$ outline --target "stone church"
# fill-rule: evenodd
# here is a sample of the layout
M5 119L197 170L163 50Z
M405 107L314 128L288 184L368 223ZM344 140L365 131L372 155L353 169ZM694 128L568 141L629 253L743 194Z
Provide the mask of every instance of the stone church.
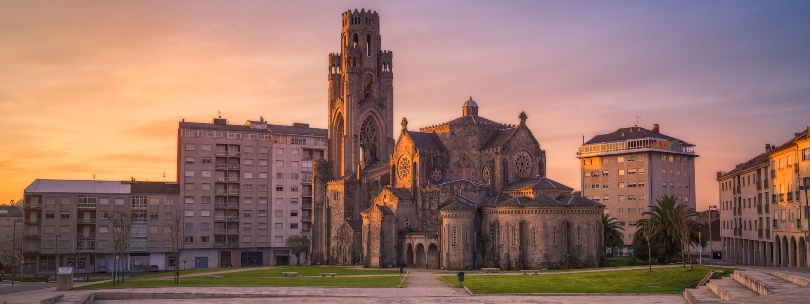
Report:
M402 130L395 140L393 129L393 56L391 51L381 50L380 20L377 12L353 10L342 14L341 53L329 54L328 101L328 159L314 163L312 248L310 262L316 264L360 264L369 267L394 267L398 266L455 269L494 267L505 269L535 269L597 266L605 257L601 217L604 205L572 194L573 189L547 178L545 152L526 124L527 114L519 113L517 124L504 124L479 116L479 105L471 97L462 104L460 117L412 132L406 118L401 119Z

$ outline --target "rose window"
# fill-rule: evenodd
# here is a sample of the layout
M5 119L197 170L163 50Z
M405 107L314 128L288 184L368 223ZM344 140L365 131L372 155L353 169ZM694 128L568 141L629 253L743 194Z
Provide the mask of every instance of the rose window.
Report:
M431 178L434 182L438 182L442 180L442 177L443 173L441 169L437 167L436 167L432 170L431 174Z
M489 166L485 166L482 172L482 174L483 182L486 184L490 184L491 182L492 174L491 169Z
M520 151L516 156L514 166L516 174L521 177L526 177L530 174L531 170L531 158L529 154L524 151Z
M411 164L409 159L405 156L401 156L397 164L397 173L399 178L402 179L407 179L409 175L410 171Z

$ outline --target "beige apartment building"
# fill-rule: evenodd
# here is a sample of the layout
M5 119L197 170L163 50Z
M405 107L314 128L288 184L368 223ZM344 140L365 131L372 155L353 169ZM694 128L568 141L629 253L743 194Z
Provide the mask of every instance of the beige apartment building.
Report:
M652 130L639 127L621 128L612 133L597 135L579 147L578 157L581 161L581 182L582 196L601 203L606 206L605 213L615 217L624 229L625 237L625 246L613 253L616 255L632 255L631 244L636 232L636 225L646 211L663 195L671 195L695 209L695 158L699 156L694 151L695 145L660 133L659 125L655 124Z
M780 146L766 145L765 152L727 172L717 172L720 191L721 222L724 251L724 261L748 265L796 267L808 267L808 258L807 241L807 192L803 187L810 187L810 138L808 138L809 127L801 133L796 133L792 139Z
M178 260L172 254L172 245L168 234L164 233L178 199L179 190L177 183L125 181L66 180L51 180L37 179L24 190L24 221L23 234L24 273L53 273L56 267L74 267L76 272L95 272L101 265L111 270L114 262L112 213L118 211L132 213L131 245L127 253L119 257L130 270L141 270L155 264L161 269L173 266Z
M184 247L188 255L186 268L237 266L268 266L294 263L294 258L285 246L285 240L292 235L309 236L312 217L312 161L324 158L326 146L326 130L311 128L306 124L297 123L290 126L272 125L263 120L247 122L243 125L231 125L223 118L215 118L212 123L181 122L178 143L178 182L180 186L180 198L186 217L186 224L192 233L185 237Z

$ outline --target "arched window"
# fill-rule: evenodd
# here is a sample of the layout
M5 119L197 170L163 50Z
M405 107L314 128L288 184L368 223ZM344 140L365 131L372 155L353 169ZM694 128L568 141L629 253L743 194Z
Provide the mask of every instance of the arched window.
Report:
M367 34L366 40L367 56L371 56L371 44L372 46L371 35L369 34Z
M377 164L378 159L378 152L379 130L377 124L371 116L370 116L365 119L361 125L360 134L361 145L363 148L363 154L362 159L365 161L364 166L373 166Z
M358 39L359 41L357 33L354 33L353 36L353 46L356 47L358 46Z

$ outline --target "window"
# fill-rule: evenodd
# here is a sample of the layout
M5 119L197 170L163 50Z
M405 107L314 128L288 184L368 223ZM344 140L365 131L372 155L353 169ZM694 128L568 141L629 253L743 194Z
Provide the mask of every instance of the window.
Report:
M209 183L205 183L201 184L201 190L204 191L210 191L211 189L211 184Z
M200 210L200 216L203 217L210 217L211 215L211 210Z
M187 177L194 177L195 175L195 171L191 170L186 170L184 176Z
M187 191L193 191L195 188L195 184L191 183L186 183L184 189Z
M553 227L552 230L552 245L557 245L557 231L556 227Z
M617 161L620 163L624 162L625 158L626 157L620 156L617 158Z
M294 168L298 168L298 162L296 161L292 161L291 163L291 167Z
M283 211L281 210L275 210L275 217L283 217Z
M99 204L102 205L109 205L109 198L100 198L99 200Z
M257 238L258 243L266 243L267 239L267 236L265 235L259 235Z
M43 232L49 234L54 233L54 226L50 225L45 225L43 229ZM105 225L104 227L106 227Z
M248 218L252 217L252 212L250 211L246 211L244 212L243 213L243 217Z
M211 239L207 236L201 236L200 238L200 242L203 243L208 243L210 240Z
M194 215L194 210L188 210L188 209L184 211L184 216L187 217L193 217Z
M276 162L276 166L279 167L283 167L284 165L284 161L282 160L277 160Z
M266 179L268 176L269 175L265 172L260 172L258 175L259 178L262 179Z
M192 151L196 150L196 145L194 144L185 144L185 150L188 151Z
M247 197L243 199L244 204L251 204L253 203L253 199L248 197Z
M185 159L185 163L188 164L194 164L195 162L195 157L186 157Z
M810 148L805 148L807 149L802 149L802 159L803 161L810 160Z
M185 204L194 204L194 197L190 196L186 196L185 198L184 196L184 200Z
M267 189L267 185L265 184L259 184L258 187L258 191L262 192L266 192L268 191Z
M268 166L268 161L266 160L261 159L260 161L259 159L259 166Z
M154 212L150 212L149 215L149 219L152 220L158 220L159 218L158 213Z
M298 229L298 224L296 223L291 223L290 225L290 229Z
M262 205L266 205L268 203L268 199L265 197L260 197L258 200L258 204Z
M245 179L249 179L253 178L253 172L244 172L243 176L244 176Z
M283 173L277 173L276 176L277 179L283 179Z
M201 150L204 151L211 151L211 145L209 144L204 144L201 146ZM211 137L213 137L212 135Z
M98 226L98 233L101 234L105 234L109 232L109 230L108 226Z
M625 170L621 169L619 170L618 171L618 175L620 176L624 176L625 174Z
M618 188L622 189L625 188L625 183L621 182L618 183Z
M71 202L70 198L61 198L61 204L64 205L69 205Z
M453 227L452 230L452 243L453 245L457 244L457 232L455 227Z
M291 155L297 155L299 154L299 150L297 149L291 149Z
M291 186L290 189L291 192L298 192L298 187L296 186Z
M212 162L212 158L208 157L203 157L202 159L202 163L205 164L211 164Z
M242 226L243 226L243 230L252 230L252 223L243 223Z
M284 148L277 148L276 150L276 154L279 155L283 155L284 153Z
M194 241L194 237L192 236L185 236L184 239L184 243L193 243Z
M276 223L275 225L275 229L281 230L282 228L283 230L283 223Z
M277 192L281 192L284 191L284 187L281 185L276 185L275 189Z
M246 192L252 192L253 190L253 185L251 184L244 184L242 190Z
M578 226L577 229L576 241L579 246L581 243L581 227Z
M299 175L296 173L291 173L290 178L295 180L299 179Z
M98 212L98 219L109 219L109 214L111 213L107 212Z
M46 212L45 215L45 219L53 219L55 218L55 214L52 212Z
M61 212L60 217L60 219L70 219L70 213L68 212Z
M209 170L204 170L202 171L201 172L201 176L204 177L211 177L212 172Z

